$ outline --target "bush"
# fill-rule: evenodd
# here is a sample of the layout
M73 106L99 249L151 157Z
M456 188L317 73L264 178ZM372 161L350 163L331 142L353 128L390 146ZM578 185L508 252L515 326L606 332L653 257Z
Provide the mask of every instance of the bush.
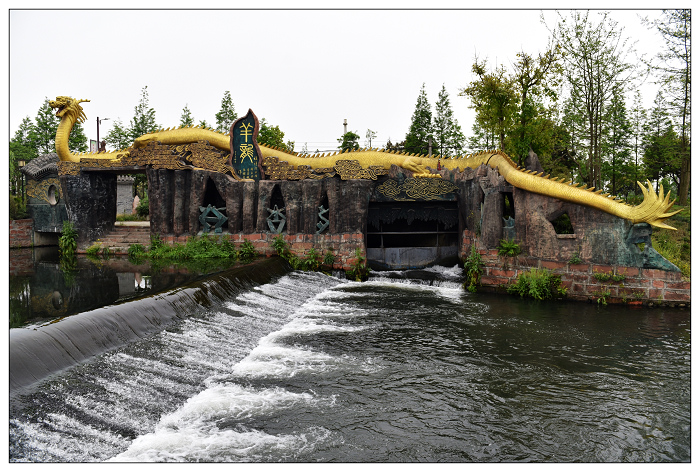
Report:
M470 254L464 264L464 267L467 274L467 281L465 284L466 289L471 292L476 292L477 287L480 283L481 275L483 272L483 265L480 253L478 253L474 245L472 245Z
M141 200L140 200L139 204L136 209L136 213L138 216L143 218L149 216L149 200L147 195Z
M26 205L21 196L16 196L10 195L9 202L9 220L25 219L28 215Z
M78 235L72 223L67 220L63 222L62 234L59 238L59 250L62 256L70 257L74 255L76 251L77 247L77 237Z
M355 249L355 256L356 260L352 267L352 269L346 272L346 276L352 280L359 282L366 281L369 277L370 268L366 264L366 260L364 256L362 256L362 252L360 248Z
M501 239L499 243L498 250L498 255L512 257L519 255L521 253L521 249L519 245L513 240L505 240Z
M539 300L558 298L564 296L568 290L564 287L560 287L561 279L560 275L552 274L548 269L536 269L534 268L520 274L516 283L507 287L508 294L518 294L522 297L527 297Z

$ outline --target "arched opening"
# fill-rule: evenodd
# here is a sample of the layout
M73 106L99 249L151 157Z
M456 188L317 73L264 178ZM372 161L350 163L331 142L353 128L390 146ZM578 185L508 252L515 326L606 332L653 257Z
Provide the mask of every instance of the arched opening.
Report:
M208 232L213 229L215 233L219 233L224 230L228 230L228 221L226 209L226 203L219 192L213 180L208 177L202 205L200 209L202 213L200 217L200 224L202 222L203 232Z

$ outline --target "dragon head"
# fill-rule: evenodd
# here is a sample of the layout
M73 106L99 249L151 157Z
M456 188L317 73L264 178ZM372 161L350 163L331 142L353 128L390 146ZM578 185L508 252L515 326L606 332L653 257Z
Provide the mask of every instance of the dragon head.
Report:
M64 118L64 116L72 117L76 122L81 123L85 121L86 117L80 104L82 102L89 102L89 100L79 100L66 96L58 96L55 100L49 101L49 106L54 109L57 109L56 116L60 118Z

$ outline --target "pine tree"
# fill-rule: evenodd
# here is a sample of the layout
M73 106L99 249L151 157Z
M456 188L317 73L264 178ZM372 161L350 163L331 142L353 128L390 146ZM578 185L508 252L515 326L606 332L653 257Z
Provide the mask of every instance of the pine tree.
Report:
M429 138L431 131L432 114L430 105L428 101L424 83L419 94L414 112L412 118L410 128L405 140L405 149L407 153L423 154L427 155L429 150Z
M26 116L23 120L9 144L9 176L10 192L16 196L20 189L22 176L20 172L19 160L23 160L26 164L37 156L37 152L33 145L32 138L34 126L30 117Z
M632 154L634 158L633 179L633 183L639 181L641 177L640 167L642 160L642 146L643 132L646 121L646 109L643 107L642 102L641 93L636 89L634 96L633 107L631 111L630 120L633 135L632 136L633 143L632 146ZM637 193L637 187L635 183L633 186L633 193Z
M182 127L186 127L193 126L194 124L194 120L193 118L190 110L186 104L182 111L181 117L180 120L180 126Z
M76 153L79 152L84 152L88 151L87 137L84 133L83 127L81 123L76 123L73 127L69 136L69 150Z
M35 124L30 135L30 139L32 143L32 147L36 150L37 155L41 155L55 152L55 137L59 122L55 114L49 105L49 99L45 97L45 101L39 110L35 119Z
M436 114L434 118L432 127L433 131L433 136L435 140L434 145L438 154L442 156L450 156L457 155L463 152L465 138L458 123L453 116L453 112L449 100L449 96L443 83L436 105Z
M627 110L620 88L616 87L613 91L613 96L604 116L603 143L602 151L604 158L602 170L603 180L608 183L608 192L616 196L620 190L625 190L625 194L632 189L633 182L629 178L629 159L631 155L631 141L633 130L627 115Z
M232 125L238 117L233 103L229 91L226 91L222 99L220 111L215 115L216 119L216 131L223 133L228 133Z
M358 150L359 146L358 142L360 138L359 134L350 131L340 136L342 137L336 140L340 143L339 149L343 152Z
M146 85L142 90L142 95L138 105L134 109L134 116L132 119L128 130L132 141L141 136L158 130L160 126L156 123L155 110L149 106L149 99Z

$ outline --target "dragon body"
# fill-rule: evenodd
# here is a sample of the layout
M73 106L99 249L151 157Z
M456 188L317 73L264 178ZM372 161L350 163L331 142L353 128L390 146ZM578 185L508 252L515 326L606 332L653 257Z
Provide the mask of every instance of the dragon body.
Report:
M648 180L647 187L638 182L644 196L643 202L636 206L628 205L614 197L584 186L579 186L570 180L553 178L520 167L501 151L485 151L466 156L445 159L376 149L371 149L314 155L302 155L259 144L263 159L273 157L293 167L307 166L313 169L333 168L340 160L357 161L362 168L378 167L388 170L393 165L409 170L417 177L441 177L430 170L442 167L450 170L463 171L468 167L474 169L484 164L496 169L513 186L531 192L598 209L634 223L647 223L656 227L676 230L664 221L681 210L668 212L674 202L669 202L670 192L665 195L662 185L658 196ZM79 103L88 100L75 100L68 97L59 97L49 104L58 109L57 115L62 119L56 135L56 149L61 160L79 163L81 158L118 159L128 155L129 150L88 154L72 154L68 149L68 136L74 124L84 120L85 116ZM195 127L182 127L145 134L135 139L132 148L137 149L144 147L151 142L159 142L165 145L178 145L206 141L212 146L224 152L230 152L230 136L210 129Z

